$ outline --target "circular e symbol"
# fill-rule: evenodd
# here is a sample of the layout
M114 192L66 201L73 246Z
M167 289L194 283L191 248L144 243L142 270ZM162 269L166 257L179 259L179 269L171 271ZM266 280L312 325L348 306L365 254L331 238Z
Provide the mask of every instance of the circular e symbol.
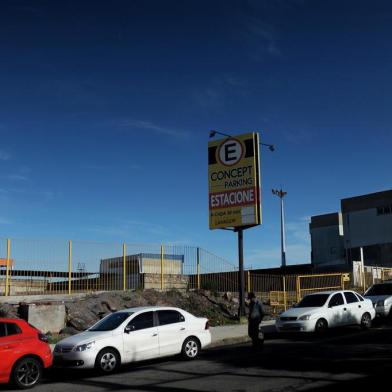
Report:
M222 164L226 166L232 166L238 163L243 157L245 150L243 144L239 140L232 138L226 140L221 144L219 146L217 151L217 155L218 161Z

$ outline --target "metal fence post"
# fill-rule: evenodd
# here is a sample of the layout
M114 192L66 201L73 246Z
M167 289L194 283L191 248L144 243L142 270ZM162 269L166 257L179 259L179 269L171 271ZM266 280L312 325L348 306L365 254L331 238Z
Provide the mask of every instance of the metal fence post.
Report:
M5 296L9 296L10 294L10 246L11 242L10 239L7 239L7 252L6 271L6 279L5 292Z
M251 279L250 272L248 269L247 274L247 288L248 293L252 291L251 288Z
M199 291L201 287L200 274L200 249L201 248L197 247L197 288Z
M297 298L297 302L299 302L301 298L300 299L301 294L300 281L300 276L297 276L296 281Z
M123 291L126 291L126 245L127 244L123 243Z
M283 295L284 309L286 312L287 308L287 303L286 286L286 278L287 277L283 276Z
M164 282L163 283L164 277L164 247L162 244L160 249L161 257L161 269L160 284L161 290L163 290Z
M70 239L69 243L69 247L68 262L68 294L71 295L72 291L72 242Z

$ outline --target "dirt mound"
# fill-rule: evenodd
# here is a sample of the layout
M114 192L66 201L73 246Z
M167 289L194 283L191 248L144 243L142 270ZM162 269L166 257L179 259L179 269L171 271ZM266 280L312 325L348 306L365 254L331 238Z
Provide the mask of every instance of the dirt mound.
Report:
M209 319L212 326L222 325L235 322L238 309L238 301L230 295L221 295L213 294L208 291L188 292L184 292L173 290L164 292L160 292L153 290L144 290L146 291L124 292L109 292L97 294L93 294L75 302L65 302L67 313L67 327L71 328L76 331L85 330L105 315L113 311L140 306L172 306L181 308L199 317L205 317Z

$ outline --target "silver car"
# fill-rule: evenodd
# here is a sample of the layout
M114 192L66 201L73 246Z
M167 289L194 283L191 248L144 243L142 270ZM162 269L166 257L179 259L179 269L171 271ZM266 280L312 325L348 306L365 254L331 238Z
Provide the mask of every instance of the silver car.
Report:
M365 293L365 298L369 299L371 300L376 311L376 315L380 317L392 317L392 281L385 282L372 285Z

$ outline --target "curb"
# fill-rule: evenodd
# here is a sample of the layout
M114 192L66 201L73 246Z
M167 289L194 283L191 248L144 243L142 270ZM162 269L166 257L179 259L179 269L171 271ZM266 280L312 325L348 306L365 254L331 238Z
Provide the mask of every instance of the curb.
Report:
M214 341L209 345L205 348L209 349L216 348L226 346L239 344L244 343L248 343L252 340L247 336L241 336L239 337L227 338Z

